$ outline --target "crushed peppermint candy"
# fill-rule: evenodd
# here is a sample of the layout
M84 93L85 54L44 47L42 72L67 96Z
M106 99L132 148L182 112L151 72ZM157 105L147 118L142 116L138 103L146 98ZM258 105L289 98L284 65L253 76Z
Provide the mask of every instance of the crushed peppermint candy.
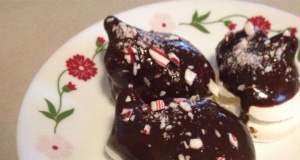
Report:
M175 54L171 52L171 53L168 54L168 56L171 61L172 62L177 66L181 65L180 64L180 60Z
M152 47L152 48L149 49L149 53L152 58L153 58L156 63L163 67L166 67L170 61L167 57L165 53L161 49Z
M151 104L151 111L155 111L164 109L165 107L164 101L162 100L155 100L157 101L152 101Z
M148 124L146 124L142 132L142 133L146 135L150 135L151 126Z
M216 160L227 160L223 157L217 157Z
M230 142L234 147L238 148L238 143L237 139L232 133L228 133L229 140Z
M179 104L180 102L188 100L185 98L174 98L174 102Z
M123 121L127 122L132 114L133 113L133 109L125 108L123 108L120 116L122 121Z

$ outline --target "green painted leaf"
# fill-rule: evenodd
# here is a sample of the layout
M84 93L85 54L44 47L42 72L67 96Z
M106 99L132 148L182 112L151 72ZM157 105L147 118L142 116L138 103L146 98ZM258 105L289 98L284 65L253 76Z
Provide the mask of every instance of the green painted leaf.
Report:
M210 33L205 27L201 25L196 23L192 23L191 25L195 27L199 30L205 33Z
M298 60L300 63L300 48L298 51ZM300 42L299 41L299 43L300 43Z
M193 13L192 22L198 21L197 20L198 16L197 9L194 14Z
M200 22L203 21L209 17L210 13L210 10L209 12L197 18L196 22Z
M55 120L55 118L51 113L44 111L39 111L48 118Z
M224 20L224 24L227 28L232 22L230 20L226 20L225 22Z
M50 113L54 116L56 116L56 110L54 106L49 100L45 99L47 103L49 112Z
M58 123L64 119L69 116L74 112L74 108L63 112L58 115L57 114L56 122Z

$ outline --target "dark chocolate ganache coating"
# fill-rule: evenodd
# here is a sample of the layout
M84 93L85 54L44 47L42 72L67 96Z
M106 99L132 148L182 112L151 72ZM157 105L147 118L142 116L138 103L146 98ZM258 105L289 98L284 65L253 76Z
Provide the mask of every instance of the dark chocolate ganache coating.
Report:
M167 33L160 33L152 31L148 32L131 26L121 21L115 17L110 16L104 21L104 25L109 38L109 42L104 59L107 73L109 74L110 82L112 86L112 90L118 94L122 89L134 87L140 95L144 101L149 102L160 97L168 97L172 96L181 97L190 97L197 94L203 97L211 96L211 92L208 89L207 85L211 79L215 79L213 70L210 64L205 58L192 44L176 35Z
M125 160L201 160L255 160L255 151L252 140L246 127L238 118L228 111L220 107L215 103L209 100L197 100L197 98L190 101L184 98L165 98L162 100L157 100L153 101L149 104L144 103L140 98L138 93L131 89L124 89L119 95L117 99L115 120L112 132L107 143L108 146Z
M235 95L241 98L241 105L244 112L248 112L250 107L250 106L269 107L283 103L292 98L299 90L299 73L296 65L295 64L295 56L298 46L297 38L286 31L287 35L282 33L270 38L261 30L256 30L253 36L248 36L245 30L234 33L230 33L217 45L216 54L217 62L219 69L220 81L222 81L225 88L227 89Z

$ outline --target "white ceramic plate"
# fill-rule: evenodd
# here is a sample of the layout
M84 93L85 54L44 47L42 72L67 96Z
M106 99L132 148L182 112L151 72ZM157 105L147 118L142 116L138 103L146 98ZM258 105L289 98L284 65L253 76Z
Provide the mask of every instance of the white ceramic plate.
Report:
M98 54L92 59L97 49L101 49L96 43L97 37L103 37L107 42L107 37L103 27L103 20L78 34L57 50L43 66L32 82L25 96L20 113L17 132L17 140L19 159L24 160L63 159L82 159L95 160L110 159L103 150L111 130L114 113L114 104L111 98L108 82L103 63L103 53ZM276 34L276 30L283 30L289 27L300 26L300 18L279 10L256 4L234 1L205 2L201 1L170 1L141 7L115 15L120 19L130 24L146 30L156 30L175 33L190 41L203 53L213 66L215 65L214 54L215 48L218 43L230 29L240 30L249 18L259 19L265 18L263 24L269 23L270 27L265 28L270 36ZM280 160L284 159L295 160L300 159L300 128L290 135L278 141L271 143L255 143L257 160ZM91 72L84 74L79 74L87 70ZM193 26L184 24L190 24L193 18ZM197 23L201 27L196 28ZM100 38L98 42L104 42ZM72 87L74 83L76 90ZM56 129L56 122L59 122ZM300 37L300 33L295 35ZM68 69L73 71L66 71Z

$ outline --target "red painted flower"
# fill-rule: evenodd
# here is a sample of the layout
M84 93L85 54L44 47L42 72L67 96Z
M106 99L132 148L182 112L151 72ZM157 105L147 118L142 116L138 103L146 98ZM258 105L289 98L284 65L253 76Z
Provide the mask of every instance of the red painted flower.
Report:
M230 31L231 31L235 29L236 25L235 23L230 23L228 27Z
M74 90L76 90L76 86L73 84L71 83L73 82L70 82L66 85L62 87L64 88L62 88L64 92L70 92Z
M295 35L297 32L297 28L293 27L295 28L291 28L290 31L292 35Z
M78 79L86 81L90 79L90 78L95 76L97 72L97 68L95 68L95 63L91 60L88 58L83 57L85 56L80 55L76 55L74 56L68 60L66 62L67 67L70 75L75 76L73 77L78 77Z
M259 28L267 34L270 29L270 25L269 21L264 18L265 17L259 16L254 16L256 17L252 17L247 20L250 21L253 25L255 27Z
M71 83L73 82L69 82L67 85L68 89L72 91L77 89L75 85L73 84Z
M96 43L97 46L100 47L106 42L104 38L102 37L98 37Z

